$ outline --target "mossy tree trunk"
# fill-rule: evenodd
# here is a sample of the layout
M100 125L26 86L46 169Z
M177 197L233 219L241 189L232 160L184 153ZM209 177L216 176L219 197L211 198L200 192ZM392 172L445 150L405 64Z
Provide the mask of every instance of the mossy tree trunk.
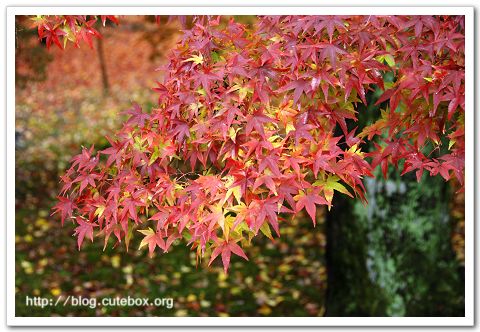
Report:
M367 233L362 224L355 220L354 212L354 204L350 198L335 194L332 210L327 214L326 225L327 246L326 250L327 274L327 285L326 316L385 316L384 309L386 300L377 287L369 278L366 264L368 252Z

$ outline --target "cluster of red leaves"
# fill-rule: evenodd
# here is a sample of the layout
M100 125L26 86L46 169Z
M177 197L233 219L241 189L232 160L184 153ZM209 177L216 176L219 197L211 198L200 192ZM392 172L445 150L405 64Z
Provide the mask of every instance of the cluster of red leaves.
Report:
M105 246L111 234L128 245L134 229L141 226L144 237L141 246L148 245L151 255L158 246L165 253L176 239L185 239L199 257L210 256L210 262L220 254L227 272L231 253L247 258L239 245L245 245L260 232L272 238L271 228L280 236L281 213L296 214L304 208L314 222L317 205L331 206L334 191L365 200L364 176L373 176L373 169L380 165L386 175L387 165L403 166L403 173L415 171L419 180L424 171L443 176L447 181L452 176L464 183L464 18L455 16L268 16L258 18L258 23L249 27L231 20L224 25L219 17L195 17L193 27L185 30L182 38L173 51L165 68L165 80L155 88L159 95L158 106L147 113L136 104L128 113L130 117L105 150L94 153L93 147L76 156L62 180L64 185L55 211L76 221L79 248L85 235L91 237L95 228L105 237ZM381 117L356 134L357 107L361 103L367 105L367 93L377 87L385 91L377 102L382 108ZM449 140L447 153L439 154L442 141ZM367 142L374 142L374 151L362 151ZM394 81L385 80L386 73L393 73Z
M47 48L49 48L53 43L63 50L68 41L73 42L76 47L79 47L81 41L86 42L90 48L93 48L93 38L101 38L101 34L94 27L99 17L104 27L108 19L118 25L118 20L116 16L110 15L102 15L98 16L88 15L60 15L56 16L38 16L32 18L33 26L38 29L38 35L40 40L45 39Z

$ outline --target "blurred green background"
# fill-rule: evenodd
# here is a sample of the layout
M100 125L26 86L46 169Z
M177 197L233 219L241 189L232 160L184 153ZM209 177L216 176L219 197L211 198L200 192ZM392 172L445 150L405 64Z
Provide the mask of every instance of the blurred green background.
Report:
M122 247L103 249L103 241L85 242L81 251L77 251L72 224L61 227L58 218L49 216L59 189L59 177L68 165L68 160L85 146L106 147L105 135L112 135L125 119L119 114L135 101L147 108L155 104L157 95L150 89L162 76L155 69L165 62L165 52L175 44L179 27L172 23L155 24L152 17L122 17L122 24L114 28L99 28L105 38L92 51L88 47L46 50L29 27L28 17L17 17L16 72L16 238L16 265L15 272L16 316L418 316L464 316L463 224L464 196L455 193L456 185L425 175L419 184L410 174L401 178L391 169L389 179L366 179L369 206L336 195L332 211L319 211L317 227L313 228L310 221L302 215L293 220L285 220L281 228L281 237L273 242L267 239L255 239L247 251L249 262L234 258L228 275L224 275L221 265L217 262L207 269L204 261L197 268L194 254L182 243L168 253L149 258L145 250L137 251L138 243L133 243L129 252ZM101 299L105 297L174 298L174 307L103 307L48 306L43 308L26 305L26 297L56 298L70 296ZM251 24L253 18L242 18ZM368 98L378 98L373 92ZM365 125L370 119L361 119Z

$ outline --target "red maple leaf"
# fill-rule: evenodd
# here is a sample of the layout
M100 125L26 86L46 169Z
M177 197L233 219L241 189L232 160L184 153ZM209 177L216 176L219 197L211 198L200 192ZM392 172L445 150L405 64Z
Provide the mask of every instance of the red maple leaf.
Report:
M311 218L315 227L316 224L316 204L323 205L328 205L327 200L322 196L320 194L318 189L315 190L308 193L302 192L295 197L298 199L295 207L295 211L298 212L305 208L308 214Z
M82 244L85 237L86 235L93 243L93 227L98 227L98 225L91 223L90 223L79 218L76 218L78 225L75 229L75 231L74 235L78 236L77 237L77 240L78 250L80 250Z
M248 261L248 258L241 247L233 241L225 241L218 245L212 252L210 260L208 264L210 266L213 261L221 254L222 261L224 269L225 274L227 274L230 263L231 254L232 252Z

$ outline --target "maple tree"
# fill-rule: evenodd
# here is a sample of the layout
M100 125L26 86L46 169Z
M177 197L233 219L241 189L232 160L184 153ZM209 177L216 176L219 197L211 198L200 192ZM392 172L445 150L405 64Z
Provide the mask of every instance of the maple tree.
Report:
M91 16L81 15L66 15L50 16L38 15L32 19L32 26L37 28L39 39L45 39L45 41L47 48L51 47L52 43L61 49L65 48L67 42L73 42L76 47L79 47L81 41L86 42L90 48L93 48L93 38L101 38L101 34L96 30L94 26L99 17L104 27L108 20L118 25L118 20L116 16L112 15Z
M136 104L126 113L129 118L115 135L108 138L111 147L95 152L94 147L82 149L62 178L63 186L53 213L60 213L62 223L69 218L75 223L79 249L85 237L103 236L106 247L113 234L115 245L124 241L127 248L134 234L141 233L144 237L139 247L147 246L151 256L156 250L167 252L176 240L184 240L197 253L197 259L208 256L210 265L219 255L227 273L232 253L248 260L242 248L260 233L273 239L272 229L279 237L281 224L288 215L294 216L304 209L315 224L317 206L331 207L335 192L366 202L363 178L372 176L377 165L386 177L389 166L394 166L403 174L414 171L419 182L424 173L441 176L446 180L454 178L464 187L464 137L465 93L464 16L260 16L253 26L216 16L194 16L189 26L183 17L184 33L163 67L165 78L154 89L158 94L158 105L149 111ZM91 38L100 36L93 26L98 16L41 16L34 19L40 38L61 48L69 41L78 46L81 40L91 45ZM358 105L380 105L380 117L358 130ZM119 22L116 16L101 16L101 21ZM381 96L370 102L372 93L381 90Z

